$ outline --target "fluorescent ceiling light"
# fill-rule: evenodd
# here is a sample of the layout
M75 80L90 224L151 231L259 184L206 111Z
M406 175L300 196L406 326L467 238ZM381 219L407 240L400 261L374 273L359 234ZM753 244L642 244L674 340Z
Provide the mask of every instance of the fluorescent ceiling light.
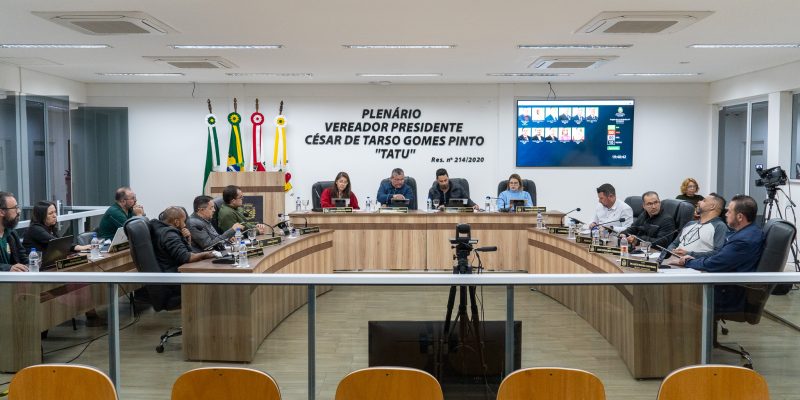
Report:
M308 78L313 77L313 73L226 73L226 75L234 77L301 77Z
M354 45L343 45L343 47L351 49L446 49L455 48L457 45Z
M702 73L617 73L616 76L631 76L654 77L667 77L688 76L698 76Z
M549 77L568 76L572 76L572 73L487 73L487 76L498 77Z
M356 76L363 77L439 77L443 75L442 73L357 73Z
M125 76L146 77L172 77L183 76L183 73L98 73L98 75L107 76Z
M710 49L723 48L796 48L800 47L798 44L784 43L786 44L695 44L687 46L690 48Z
M21 48L26 49L41 48L64 49L93 49L110 48L111 46L104 44L0 44L0 48Z
M629 48L634 45L628 44L546 44L544 45L518 45L518 49L532 49L536 50L555 49L618 49Z
M223 49L221 50L230 49L242 49L249 50L254 49L258 50L263 49L279 49L283 48L283 45L170 45L169 47L176 49Z

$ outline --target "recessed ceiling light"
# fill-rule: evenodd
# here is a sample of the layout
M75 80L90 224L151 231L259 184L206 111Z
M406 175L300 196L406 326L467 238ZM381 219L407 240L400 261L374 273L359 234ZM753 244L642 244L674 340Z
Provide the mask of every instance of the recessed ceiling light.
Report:
M500 77L549 77L568 76L572 76L572 73L487 73L487 76Z
M243 49L247 50L254 49L258 50L263 49L279 49L283 48L283 45L170 45L169 47L176 49L216 49L220 50L233 49Z
M172 77L183 76L183 73L98 73L98 75L107 76L126 76L147 77Z
M355 45L352 44L348 45L343 45L343 47L351 49L446 49L455 48L457 45Z
M356 76L363 77L439 77L443 75L442 73L357 73Z
M110 48L111 46L104 44L0 44L0 48L22 48L26 49L31 48L41 48L64 49L93 49Z
M723 48L796 48L800 47L798 44L785 43L783 44L695 44L687 46L690 48L708 49Z
M234 77L300 77L309 78L314 75L311 73L226 73L226 75Z
M698 76L702 73L617 73L616 76L630 76L653 77L667 77L688 76Z
M532 49L536 50L553 49L618 49L629 48L634 45L628 44L546 44L544 45L518 45L518 49Z

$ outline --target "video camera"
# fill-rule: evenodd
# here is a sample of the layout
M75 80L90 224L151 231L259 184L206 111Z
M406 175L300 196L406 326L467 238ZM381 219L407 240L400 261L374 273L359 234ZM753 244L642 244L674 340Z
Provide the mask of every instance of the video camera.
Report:
M773 189L778 186L786 185L788 177L785 171L780 166L776 166L765 170L762 164L756 164L755 169L760 178L755 181L755 186L763 186L769 189Z
M454 273L459 274L467 274L471 273L471 269L469 266L468 258L473 249L473 244L476 244L479 240L471 238L471 226L468 224L458 224L456 227L456 233L455 238L450 238L451 248L455 249L456 254L452 257L456 260L456 264L454 267Z

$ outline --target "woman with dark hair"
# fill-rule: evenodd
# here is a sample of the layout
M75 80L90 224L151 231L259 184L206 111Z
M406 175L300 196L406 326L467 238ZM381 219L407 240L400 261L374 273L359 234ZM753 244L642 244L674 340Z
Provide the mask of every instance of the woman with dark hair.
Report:
M351 187L349 175L345 172L339 172L336 176L334 183L331 187L324 189L320 196L321 208L329 208L336 207L332 199L341 198L349 199L350 207L354 209L359 209L358 201L356 195L351 191Z
M515 173L508 178L507 190L501 192L498 198L497 205L498 209L509 208L512 200L525 200L525 206L532 206L532 199L529 193L524 190L521 177Z
M55 204L47 201L40 201L33 207L30 225L26 231L23 242L27 252L30 252L32 248L36 248L38 252L42 253L46 251L50 240L58 238L56 229L57 221L57 213ZM74 252L90 249L91 245L73 245L70 250Z

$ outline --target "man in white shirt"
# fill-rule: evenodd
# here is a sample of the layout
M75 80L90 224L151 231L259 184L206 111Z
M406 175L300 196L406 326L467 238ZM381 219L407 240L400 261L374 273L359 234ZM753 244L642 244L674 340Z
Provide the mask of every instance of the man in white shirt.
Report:
M614 229L615 232L621 232L632 225L633 221L633 210L625 203L617 199L615 189L611 184L605 183L600 186L596 189L599 203L596 208L592 223L590 225L590 229L600 224Z

